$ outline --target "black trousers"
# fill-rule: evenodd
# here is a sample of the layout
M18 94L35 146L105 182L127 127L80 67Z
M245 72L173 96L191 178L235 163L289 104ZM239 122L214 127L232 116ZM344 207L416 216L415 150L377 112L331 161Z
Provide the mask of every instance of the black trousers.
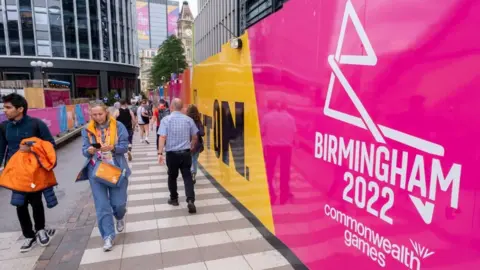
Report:
M42 199L43 193L41 192L34 193L27 193L25 196L25 205L17 207L17 213L19 221L21 226L22 232L25 238L35 238L36 232L45 228L45 215L43 203ZM35 231L33 231L33 227L29 212L28 204L32 206L34 222L35 222Z
M158 135L158 134L160 127L161 126L157 126L156 131L156 139L157 153L158 151L159 145L159 141L160 135Z
M170 193L170 198L174 200L178 199L177 186L177 180L179 172L180 171L183 177L187 202L189 201L194 202L195 200L194 186L191 171L192 160L190 150L183 150L185 151L167 152L166 155L166 162L168 169L168 186Z

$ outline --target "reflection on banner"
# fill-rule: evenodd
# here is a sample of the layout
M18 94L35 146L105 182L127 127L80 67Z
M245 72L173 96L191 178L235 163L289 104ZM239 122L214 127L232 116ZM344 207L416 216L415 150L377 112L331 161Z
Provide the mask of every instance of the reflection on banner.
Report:
M137 1L136 3L137 19L137 25L138 39L141 40L149 40L149 12L148 3L144 2L141 2Z
M77 126L75 114L75 105L68 105L66 106L67 114L67 120L68 130L71 130Z

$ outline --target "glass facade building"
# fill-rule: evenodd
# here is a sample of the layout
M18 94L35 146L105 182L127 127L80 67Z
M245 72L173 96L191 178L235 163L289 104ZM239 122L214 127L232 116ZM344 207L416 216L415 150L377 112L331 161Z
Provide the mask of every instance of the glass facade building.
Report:
M0 80L6 80L22 78L27 79L38 78L38 72L29 65L32 60L52 61L55 67L41 72L48 74L48 78L67 72L74 82L77 73L84 75L92 74L100 78L97 83L102 93L109 90L103 88L112 89L110 77L125 77L136 79L138 75L138 51L136 15L136 0L0 0ZM16 73L21 74L31 73L29 76L12 76ZM103 76L106 82L100 82Z
M138 17L137 23L138 37L138 42L139 50L150 49L157 49L166 39L168 34L167 29L167 0L139 0L136 2L136 6ZM178 2L176 2L176 3L178 7Z
M194 22L195 28L194 42L195 46L195 62L199 63L211 56L220 52L222 44L226 43L233 37L232 34L236 37L240 36L247 29L264 18L282 8L284 3L289 0L198 0L198 6L199 12Z

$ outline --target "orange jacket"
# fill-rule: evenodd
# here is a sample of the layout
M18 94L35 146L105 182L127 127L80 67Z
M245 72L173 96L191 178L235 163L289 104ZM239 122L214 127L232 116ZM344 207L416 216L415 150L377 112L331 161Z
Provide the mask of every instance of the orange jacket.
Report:
M21 141L21 145L31 145L31 152L24 152L18 151L13 155L7 164L0 178L0 185L8 189L19 192L35 192L42 191L57 184L56 178L53 170L56 165L56 153L54 147L50 142L42 140L36 137L31 137Z

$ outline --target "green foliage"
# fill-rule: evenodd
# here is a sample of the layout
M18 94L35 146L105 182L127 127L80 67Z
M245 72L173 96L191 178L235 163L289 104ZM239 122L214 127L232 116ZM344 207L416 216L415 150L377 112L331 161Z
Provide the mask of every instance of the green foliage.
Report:
M187 63L185 58L183 45L180 39L173 35L166 39L159 48L157 54L153 59L153 64L151 70L151 79L150 84L154 86L158 86L169 80L171 76L171 73L182 73L187 67ZM162 77L165 79L162 82Z
M117 102L116 98L115 100L115 94L118 93L114 90L109 90L111 91L107 94L107 98L108 100L106 104L108 106L113 106L115 102Z

